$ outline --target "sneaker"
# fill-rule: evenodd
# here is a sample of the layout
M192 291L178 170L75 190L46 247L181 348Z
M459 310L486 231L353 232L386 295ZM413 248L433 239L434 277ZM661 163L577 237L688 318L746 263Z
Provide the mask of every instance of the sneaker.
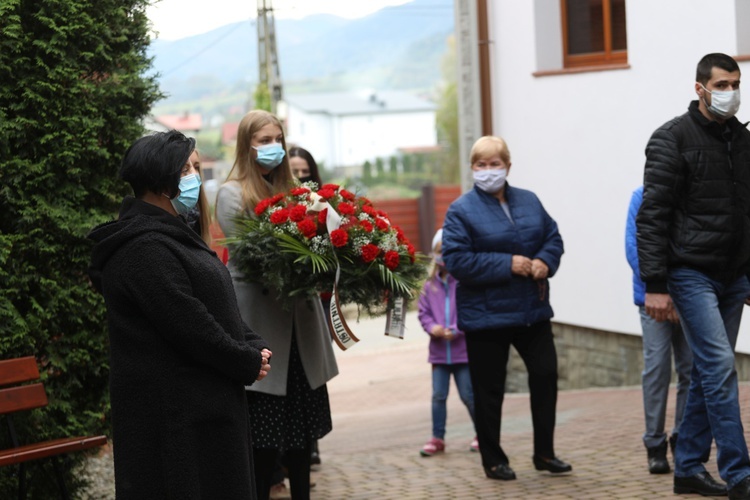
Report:
M479 450L479 446L477 437L475 436L471 442L470 445L470 451L474 452L478 452Z
M433 437L426 443L420 451L420 454L425 457L429 457L435 454L440 452L444 452L445 448L445 444L443 440Z

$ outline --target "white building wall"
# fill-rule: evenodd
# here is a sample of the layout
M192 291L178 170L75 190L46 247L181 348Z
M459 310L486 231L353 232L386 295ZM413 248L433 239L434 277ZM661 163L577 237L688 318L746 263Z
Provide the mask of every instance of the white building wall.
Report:
M694 91L695 66L700 58L711 51L737 55L740 42L735 29L743 24L735 15L748 9L735 7L748 0L712 0L709 10L704 0L628 0L626 4L629 69L534 77L532 73L539 70L561 69L560 45L551 36L550 12L559 16L559 0L492 0L490 15L494 132L507 140L513 161L508 182L534 191L559 225L566 249L558 275L552 280L552 302L557 321L604 330L640 334L639 316L632 302L631 272L624 254L625 221L631 192L642 182L645 146L652 132L664 122L685 112L690 101L696 98ZM745 320L737 350L750 353L750 319ZM750 100L738 112L739 120L750 120ZM750 62L739 63L742 71L750 75ZM750 18L744 21L744 26L750 26Z
M396 155L398 148L420 146L434 146L437 142L435 119L435 112L422 112L364 115L348 115L341 118L340 141L337 145L338 149L335 156L340 166L362 165L367 160L373 161L377 157L385 158Z
M288 112L286 136L287 142L296 144L309 150L317 162L324 162L326 168L360 165L377 157L387 157L396 154L399 147L432 146L438 144L434 111L417 112L383 113L368 115L344 115L336 116L320 113L309 113L290 104Z
M318 113L307 113L303 110L290 104L288 111L286 127L286 136L287 144L295 144L309 151L318 164L323 163L326 168L330 167L334 152L332 140L334 123L330 115Z

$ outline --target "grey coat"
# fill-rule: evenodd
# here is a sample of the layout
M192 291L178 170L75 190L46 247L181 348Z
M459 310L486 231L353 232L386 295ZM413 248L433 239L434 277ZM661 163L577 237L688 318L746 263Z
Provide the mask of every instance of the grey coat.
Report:
M316 389L338 374L338 370L325 315L320 301L301 298L295 300L292 310L286 310L276 298L275 291L265 288L260 284L243 281L241 272L234 265L232 259L232 250L230 246L228 266L233 282L242 319L268 342L273 355L271 361L272 368L267 377L247 388L248 390L281 396L286 396L287 379L292 332L296 332L296 339L305 373L311 388ZM241 187L237 181L230 181L222 186L218 193L216 205L216 216L222 230L227 237L234 235L235 227L234 219L242 210Z

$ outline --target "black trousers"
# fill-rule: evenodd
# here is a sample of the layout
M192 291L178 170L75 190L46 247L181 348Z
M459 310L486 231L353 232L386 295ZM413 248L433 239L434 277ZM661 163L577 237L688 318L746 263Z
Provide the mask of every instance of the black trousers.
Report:
M283 465L286 465L290 484L291 497L295 500L310 500L310 447L303 449L287 449L283 456ZM274 474L282 460L281 451L277 449L261 448L253 448L254 457L256 488L258 500L268 500L271 486L278 482Z
M515 348L525 363L527 370L534 438L534 455L549 458L555 457L553 446L557 396L557 357L550 322L544 321L528 326L466 332L466 339L470 373L475 397L475 423L483 467L489 468L501 463L509 464L509 459L500 446L501 413L504 396L509 352L511 345Z

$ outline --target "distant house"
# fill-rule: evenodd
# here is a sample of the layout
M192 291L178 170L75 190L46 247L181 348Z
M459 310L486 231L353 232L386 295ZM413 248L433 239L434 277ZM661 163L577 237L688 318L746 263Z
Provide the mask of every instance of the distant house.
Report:
M402 148L433 147L438 143L435 122L435 106L432 102L405 91L383 91L360 94L350 92L291 95L286 95L287 143L297 144L309 150L318 162L323 162L328 167L338 167L361 166L365 161L397 155Z
M169 129L175 129L189 136L194 136L202 129L202 115L195 113L195 114L186 112L186 113L179 115L161 115L153 117L153 120L157 123Z

